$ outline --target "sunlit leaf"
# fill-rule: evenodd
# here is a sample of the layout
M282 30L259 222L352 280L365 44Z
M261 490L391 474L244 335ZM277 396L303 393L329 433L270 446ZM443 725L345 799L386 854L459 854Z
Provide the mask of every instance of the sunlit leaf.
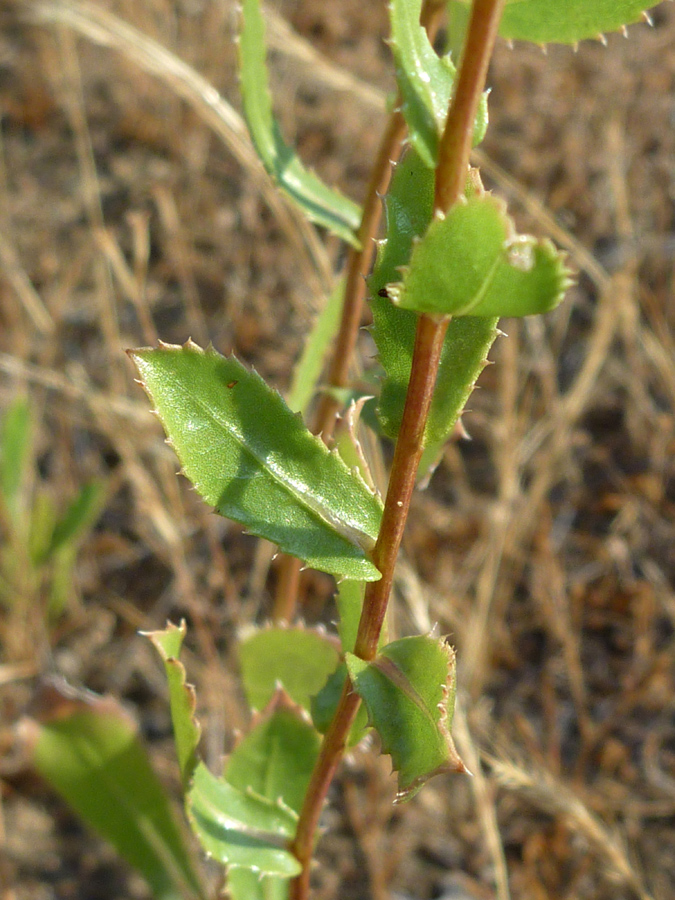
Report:
M394 768L398 774L399 799L408 799L432 776L446 772L464 772L465 768L455 748L450 732L454 708L455 676L454 651L443 641L433 637L421 635L402 639L386 645L372 662L368 663L351 654L346 655L347 666L354 688L362 698L368 711L370 723L379 733L384 751L391 755Z
M392 0L390 7L391 29L391 45L395 63L397 80L402 99L402 111L408 125L411 143L426 166L433 170L437 163L439 138L444 129L457 70L448 56L439 58L429 41L426 31L420 24L422 0ZM483 139L488 123L487 94L482 95L475 123L473 140L474 146Z
M193 828L206 852L216 860L231 867L243 867L264 874L290 878L298 875L302 867L298 861L285 847L295 833L297 817L295 813L280 803L267 800L250 792L237 789L222 778L215 777L202 763L198 763L187 801L187 807Z
M434 218L423 237L416 241L401 285L391 285L388 290L393 302L403 308L434 315L495 317L532 315L549 311L561 301L570 281L562 256L547 239L541 240L518 234L501 201L489 195L472 197L455 205L444 215Z
M573 44L585 38L596 38L605 33L618 30L623 26L640 21L644 12L657 5L651 0L577 0L565 0L559 3L548 0L507 0L500 25L500 35L508 39L530 41L539 44L553 42ZM461 14L468 18L470 6L469 0L451 0L451 16L455 17Z
M204 351L192 343L182 347L163 345L159 350L145 349L130 352L187 476L207 502L213 504L219 512L245 525L253 533L277 543L281 549L304 560L308 565L337 576L378 581L380 574L368 557L378 534L382 503L354 473L316 437L309 432L298 415L291 412L277 392L271 390L255 372L250 372L234 358L225 358L212 349Z
M336 190L328 187L312 172L306 169L293 150L284 142L273 114L265 57L265 27L258 0L242 0L242 26L239 43L240 59L240 73L244 112L254 145L265 168L287 195L291 197L310 220L330 230L338 236L354 245L358 243L355 235L360 223L361 213L359 207Z
M169 689L171 714L176 748L183 786L186 790L197 763L196 752L200 737L200 727L195 717L196 698L193 686L187 683L185 668L179 660L180 652L186 632L185 621L178 627L168 622L166 630L146 633L158 651L164 663Z

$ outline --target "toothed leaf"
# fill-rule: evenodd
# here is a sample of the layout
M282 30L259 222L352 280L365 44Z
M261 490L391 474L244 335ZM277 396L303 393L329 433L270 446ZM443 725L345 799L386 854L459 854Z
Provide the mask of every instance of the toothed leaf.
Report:
M78 695L51 687L44 704L48 712L40 723L30 721L25 727L32 737L34 765L84 821L110 842L127 862L138 870L151 887L153 896L161 900L185 900L205 897L194 869L191 855L175 822L168 797L151 766L144 748L138 739L134 723L115 700L86 694Z
M431 636L424 635L400 639L385 646L373 662L366 662L349 653L345 657L352 685L366 705L370 722L380 735L384 752L391 755L394 768L398 774L399 799L407 799L415 794L429 778L444 772L464 772L465 768L457 753L450 732L454 710L455 670L454 651L444 642Z
M339 663L339 653L335 642L326 635L304 628L269 627L252 633L241 640L239 647L239 658L244 689L250 706L254 709L263 710L275 694L277 685L281 685L295 703L309 711L311 707L311 698L319 692Z
M187 788L197 763L196 751L199 742L201 729L195 717L196 699L194 687L187 683L185 668L179 660L180 652L186 632L185 622L183 620L179 627L169 622L163 631L150 632L145 634L151 641L159 653L164 664L169 689L172 723L183 788Z
M372 333L385 374L379 400L378 415L384 433L395 440L399 431L411 367L417 320L417 313L394 306L388 296L381 296L380 292L387 292L387 285L401 281L400 268L409 262L414 237L424 234L431 219L433 203L433 173L425 167L416 152L407 153L395 170L390 191L386 199L387 240L381 248L373 275L369 282L373 315ZM480 373L486 364L487 354L496 336L496 316L452 319L446 334L434 396L425 431L425 451L420 468L421 477L436 460L462 411Z
M324 227L354 246L359 246L355 233L360 224L361 212L358 206L339 192L326 186L316 174L306 169L291 147L284 142L273 114L265 56L265 27L258 0L242 0L242 26L239 43L240 73L244 113L255 148L265 168L281 188L300 208L311 221Z
M241 739L228 759L224 771L224 777L232 785L242 791L248 789L271 801L282 800L285 805L299 814L319 750L320 738L317 732L283 691L278 691L266 709L254 722L250 731Z
M506 39L530 41L539 44L546 44L550 42L573 44L583 39L591 39L641 20L642 13L659 4L642 0L566 0L562 3L549 0L507 0L502 16L499 32ZM468 18L470 10L470 0L451 0L451 22L457 22L456 16Z
M448 56L440 58L432 47L425 30L420 24L422 0L392 0L390 7L391 29L392 34L391 45L395 63L397 80L402 99L402 111L408 125L411 142L427 167L434 170L437 164L439 138L444 129L457 70ZM473 144L477 145L484 137L488 122L487 93L482 95L474 127Z
M501 201L489 195L472 197L455 205L445 215L433 219L423 238L415 243L402 285L390 286L389 293L396 305L421 313L454 316L524 316L549 311L561 301L569 284L569 276L561 255L547 239L536 241L532 236L519 236Z
M252 793L239 790L223 779L215 776L200 762L196 768L193 782L187 798L187 807L192 826L206 852L214 859L233 868L241 867L253 870L261 874L292 878L301 872L301 863L284 847L295 834L297 815L282 804L267 800Z
M308 565L337 576L378 581L380 574L368 557L378 534L382 505L358 476L351 473L339 457L308 431L300 417L292 413L280 396L233 358L225 358L212 349L205 351L192 344L181 347L163 345L161 349L142 349L130 353L187 475L204 499L215 506L220 513L245 525L251 532L278 544L283 551L303 559Z

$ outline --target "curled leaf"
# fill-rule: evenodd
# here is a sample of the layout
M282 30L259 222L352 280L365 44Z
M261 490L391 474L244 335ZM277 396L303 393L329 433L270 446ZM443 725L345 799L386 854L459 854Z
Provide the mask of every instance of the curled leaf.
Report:
M429 634L401 639L386 645L372 662L365 662L349 652L346 656L347 667L354 687L365 703L371 724L379 733L384 751L391 755L394 768L398 772L399 799L409 799L433 776L445 772L466 772L465 767L456 750L450 732L454 710L455 686L455 658L453 649L443 641Z

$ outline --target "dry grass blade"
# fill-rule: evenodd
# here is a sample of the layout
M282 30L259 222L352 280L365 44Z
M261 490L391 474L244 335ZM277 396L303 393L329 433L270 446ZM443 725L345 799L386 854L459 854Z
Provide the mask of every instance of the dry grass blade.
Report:
M490 766L494 780L499 787L525 798L539 809L549 814L562 817L577 834L583 837L603 861L606 867L604 876L611 881L618 882L630 888L642 900L653 900L652 896L643 883L642 879L631 863L628 851L619 836L608 829L605 825L565 783L557 779L549 772L531 767L527 770L511 760L484 755L484 759Z
M222 140L255 182L286 235L301 251L305 268L315 282L319 274L319 284L330 282L331 267L325 251L314 230L296 210L279 193L262 167L250 142L246 126L241 117L213 86L194 69L158 43L111 13L90 3L71 0L27 0L19 6L19 14L25 20L34 24L67 26L95 43L110 47L122 53L145 71L159 78L194 109Z
M494 878L498 900L510 900L511 895L509 887L508 872L502 839L500 834L495 801L495 793L483 771L478 749L472 737L464 705L464 696L457 694L453 724L453 732L459 752L467 767L473 776L470 782L475 801L477 812L495 872Z
M11 285L29 317L38 331L51 334L54 330L54 322L50 314L19 261L12 245L5 234L0 229L0 265L5 276Z

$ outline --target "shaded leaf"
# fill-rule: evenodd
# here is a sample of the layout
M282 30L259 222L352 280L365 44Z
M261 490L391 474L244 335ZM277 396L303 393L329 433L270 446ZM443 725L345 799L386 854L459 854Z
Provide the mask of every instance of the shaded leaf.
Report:
M35 766L83 819L114 845L120 854L142 874L159 900L182 900L204 896L193 867L190 854L177 827L164 789L152 770L146 754L137 738L134 724L114 700L90 695L70 696L62 690L52 689L43 703L49 712L41 723L30 723L28 727L33 733Z
M365 583L345 580L338 585L336 603L339 615L338 630L343 651L353 652L359 625L365 592Z
M305 560L308 565L338 576L378 581L380 574L368 557L378 534L382 505L360 478L349 471L336 453L331 453L255 372L251 373L234 358L225 358L212 349L204 351L191 343L183 347L164 345L159 349L130 351L186 474L203 497L221 513L243 524L253 533L277 543L282 550Z
M369 284L373 317L372 332L385 373L379 401L378 414L383 431L389 437L396 438L399 431L411 368L417 320L416 312L394 306L388 295L389 285L400 280L400 268L409 262L414 239L425 232L431 219L433 204L433 173L425 167L416 153L409 151L397 167L386 203L387 231ZM479 375L487 362L487 354L496 336L496 317L468 318L453 319L448 327L441 358L435 391L425 431L425 451L420 467L420 476L424 476L435 462L465 405ZM479 196L481 190L470 183L466 186Z
M423 237L416 241L401 285L391 285L388 290L393 302L403 308L432 315L497 317L532 315L548 311L560 303L571 281L562 256L549 241L518 235L503 203L490 195L475 196L456 204L446 214L435 217Z
M200 762L195 770L194 779L187 798L187 808L193 828L206 852L214 859L231 867L244 867L260 873L288 878L296 876L301 870L300 863L285 847L295 834L297 815L280 803L270 801L246 791L239 790L223 779L215 776Z
M422 0L391 0L390 7L391 31L391 45L395 63L397 80L402 99L402 111L408 125L411 143L426 166L434 170L437 164L439 139L444 129L457 71L449 56L440 58L432 47L425 30L420 24ZM481 98L474 128L473 145L477 145L484 137L488 124L487 92Z
M414 795L429 778L444 772L465 772L465 768L455 748L450 732L454 710L455 670L454 651L445 642L431 636L416 636L401 639L385 646L375 660L368 663L351 654L346 655L347 668L354 687L365 703L371 724L379 733L384 751L391 755L394 768L398 772L399 799L406 799Z
M186 632L185 621L178 626L168 623L165 630L146 633L163 660L169 688L172 723L183 788L187 788L197 763L196 753L200 737L200 727L195 717L196 699L194 687L187 683L185 668L179 660L180 652Z
M339 663L339 652L335 641L323 633L300 627L270 627L242 636L239 646L239 659L244 689L250 706L258 710L264 709L276 693L277 685L281 685L295 703L309 711L312 697L319 692Z
M228 870L227 879L228 896L233 900L287 900L289 893L289 879L270 876L263 876L259 873L249 869L236 868Z
M329 678L325 685L312 701L312 719L316 728L320 733L325 734L329 727L334 717L347 676L347 665L343 662ZM369 730L368 715L365 707L360 706L350 732L347 743L351 747L356 745L365 737Z
M242 791L248 789L271 801L281 800L283 804L299 814L319 750L320 737L301 708L294 704L282 689L278 689L265 710L255 718L249 731L240 740L225 764L224 777L232 785Z
M334 189L329 188L312 172L306 169L293 150L284 142L273 114L265 57L265 27L258 0L242 0L242 25L239 43L240 73L244 113L255 148L265 168L283 190L303 211L310 220L328 229L354 246L359 246L354 232L359 228L361 214L359 206Z
M583 39L595 39L605 33L619 30L622 26L638 22L642 17L643 12L657 5L653 0L583 0L567 0L555 3L550 0L507 0L502 17L499 33L504 38L515 40L525 40L540 44L552 42L574 44ZM452 0L452 17L462 15L468 18L470 6L469 0Z

